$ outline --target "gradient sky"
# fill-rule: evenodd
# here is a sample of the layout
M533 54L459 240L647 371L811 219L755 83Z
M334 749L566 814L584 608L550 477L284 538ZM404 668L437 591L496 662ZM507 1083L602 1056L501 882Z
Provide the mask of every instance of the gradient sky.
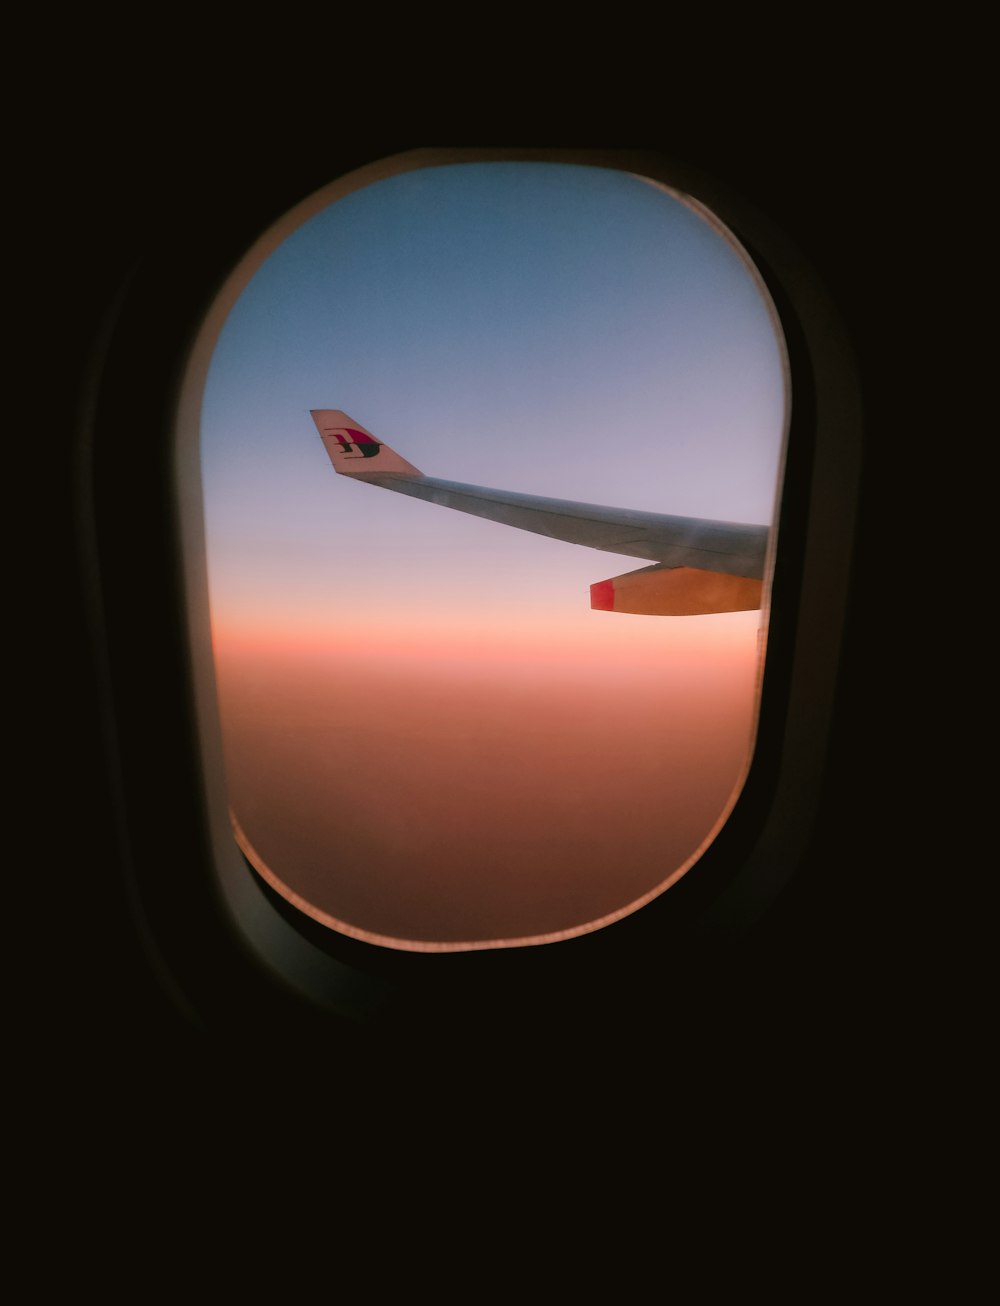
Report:
M772 520L785 417L782 355L765 299L741 255L696 212L652 182L610 169L543 163L465 163L398 174L347 195L306 221L260 265L225 322L210 366L202 413L202 456L212 618L231 803L246 840L275 883L320 918L377 941L419 947L545 936L583 928L656 892L710 835L742 778L753 728L760 613L665 619L591 611L589 584L646 564L529 534L335 476L309 415L310 408L340 407L430 476L589 502L752 523Z

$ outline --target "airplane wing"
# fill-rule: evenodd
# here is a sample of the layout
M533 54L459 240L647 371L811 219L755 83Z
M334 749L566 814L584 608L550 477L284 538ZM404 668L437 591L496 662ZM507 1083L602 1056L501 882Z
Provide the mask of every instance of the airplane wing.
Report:
M657 615L687 615L759 608L769 527L667 515L567 501L453 482L427 476L341 410L311 410L314 421L335 471L357 480L548 537L596 549L647 560L654 565L591 585L591 606L597 609Z

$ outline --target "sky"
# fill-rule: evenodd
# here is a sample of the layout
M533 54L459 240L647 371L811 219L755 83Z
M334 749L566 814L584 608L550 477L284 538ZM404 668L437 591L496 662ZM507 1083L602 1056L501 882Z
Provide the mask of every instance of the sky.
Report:
M781 348L765 298L743 255L696 211L650 180L580 164L456 163L388 176L319 209L261 262L219 333L203 396L201 446L211 614L230 802L245 851L275 886L319 920L387 947L442 948L547 941L634 910L695 859L733 802L750 756L759 668L760 613L654 618L590 610L589 585L646 564L530 534L336 476L310 417L310 408L341 408L429 476L586 502L750 523L773 520L787 408Z

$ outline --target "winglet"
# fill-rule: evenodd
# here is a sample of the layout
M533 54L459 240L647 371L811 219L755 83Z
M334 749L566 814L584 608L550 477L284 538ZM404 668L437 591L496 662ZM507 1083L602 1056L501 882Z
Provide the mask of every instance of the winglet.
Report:
M378 475L385 473L408 476L423 476L421 472L341 410L320 409L310 411L335 471L349 476Z

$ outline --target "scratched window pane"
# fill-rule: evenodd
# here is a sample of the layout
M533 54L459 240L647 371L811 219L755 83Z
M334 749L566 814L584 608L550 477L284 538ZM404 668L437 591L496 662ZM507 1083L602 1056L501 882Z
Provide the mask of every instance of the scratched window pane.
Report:
M748 257L711 216L655 182L617 170L564 164L481 162L432 167L385 177L322 207L281 241L245 285L220 332L205 387L201 442L212 633L230 807L237 839L253 865L280 892L315 919L356 937L404 949L469 948L548 940L593 929L644 904L696 865L737 799L752 756L766 619L768 547L778 499L788 405L785 351L771 303Z

